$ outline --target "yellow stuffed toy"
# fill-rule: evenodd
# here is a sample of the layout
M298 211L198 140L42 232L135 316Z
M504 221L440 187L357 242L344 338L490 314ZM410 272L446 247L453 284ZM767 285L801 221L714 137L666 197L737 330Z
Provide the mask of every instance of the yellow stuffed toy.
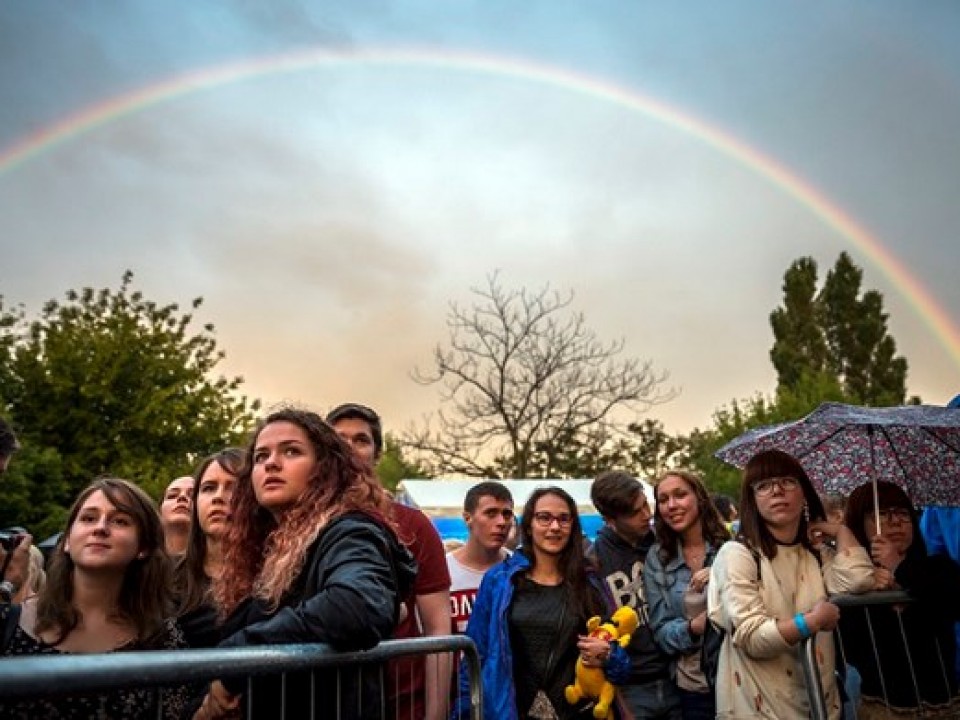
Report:
M575 683L565 688L565 698L570 705L575 704L584 698L596 700L592 715L598 720L604 720L610 716L610 707L615 696L615 687L607 680L602 668L585 667L579 657L576 664ZM625 606L618 609L612 616L609 622L601 624L601 619L597 615L587 621L588 636L610 641L615 641L624 649L629 643L632 635L639 625L638 615L632 608Z

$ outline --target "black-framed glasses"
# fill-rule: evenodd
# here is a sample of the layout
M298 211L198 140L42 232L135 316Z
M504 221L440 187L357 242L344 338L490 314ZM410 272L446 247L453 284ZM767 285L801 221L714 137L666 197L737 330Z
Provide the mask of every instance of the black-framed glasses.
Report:
M784 477L778 477L759 480L751 485L756 496L761 497L766 497L772 494L775 487L780 489L780 491L784 493L795 490L799 487L799 479L786 476Z
M880 521L885 524L892 524L895 522L899 524L911 523L911 513L907 508L899 507L891 507L880 510L879 515Z
M573 516L568 513L562 513L556 514L546 511L541 511L533 513L533 519L536 524L544 528L549 527L555 522L559 524L561 528L567 528L571 526L573 521Z

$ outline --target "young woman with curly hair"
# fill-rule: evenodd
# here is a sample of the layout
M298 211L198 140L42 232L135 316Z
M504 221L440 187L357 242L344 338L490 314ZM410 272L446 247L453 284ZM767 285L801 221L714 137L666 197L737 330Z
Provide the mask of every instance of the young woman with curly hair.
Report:
M353 452L315 412L289 408L274 412L259 424L246 451L246 463L231 500L232 522L226 535L222 571L213 580L213 596L224 625L222 647L290 643L322 642L344 651L368 649L390 636L397 621L399 598L406 595L415 574L413 563L388 522L389 498L376 479L355 460ZM281 677L254 678L252 718L275 716L283 692L288 707L302 707L311 698L340 698L340 717L380 718L381 692L378 668L363 667L345 674L317 672L315 689L308 674L288 673L281 688ZM245 679L213 682L195 718L227 717L237 711Z
M678 469L666 472L655 484L655 532L657 540L648 553L642 576L651 629L658 644L673 660L671 670L681 701L683 720L714 718L716 714L714 694L700 668L700 645L706 626L706 591L712 563L720 547L730 537L725 524L699 476L687 470Z

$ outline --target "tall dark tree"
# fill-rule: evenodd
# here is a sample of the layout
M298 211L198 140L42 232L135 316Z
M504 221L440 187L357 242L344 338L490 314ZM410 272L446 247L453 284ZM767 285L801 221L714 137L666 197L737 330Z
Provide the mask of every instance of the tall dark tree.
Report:
M785 273L783 282L784 304L771 313L770 320L775 340L769 355L778 375L778 385L790 388L798 384L804 374L816 375L824 371L827 365L827 346L820 317L821 313L817 300L817 265L814 259L808 257L795 260Z
M825 375L838 381L846 401L869 405L903 404L906 399L907 360L896 355L896 344L887 328L888 314L884 312L882 295L876 290L861 291L863 272L844 251L827 275L821 290L817 292L817 266L813 258L801 258L793 263L784 275L784 303L773 312L770 318L775 340L770 355L778 376L778 390L794 391L802 386L819 383L818 376Z
M619 414L643 410L670 397L670 392L661 390L666 376L654 371L650 363L622 357L623 341L603 342L588 328L583 314L570 311L573 296L544 288L537 291L504 288L494 273L484 288L472 290L478 300L468 308L452 302L448 316L449 346L435 348L432 370L413 374L418 383L441 386L443 406L435 423L407 433L403 440L433 472L498 477L554 476L559 470L554 460L565 455L564 443L585 439L600 426L617 427Z
M127 272L118 290L88 288L68 291L64 302L48 301L38 318L23 327L14 339L6 366L10 385L3 390L7 409L17 426L23 446L35 448L48 472L53 451L58 459L57 476L62 479L63 494L55 500L66 506L82 486L99 474L111 474L136 481L156 496L170 478L187 473L198 456L235 442L252 423L252 413L259 405L238 394L242 379L214 375L225 353L217 348L212 324L195 330L192 312L182 313L177 304L157 305L132 288L133 273ZM25 479L37 494L37 485L47 481L38 466L37 474ZM200 309L202 298L193 299L192 310ZM0 483L0 507L4 488Z

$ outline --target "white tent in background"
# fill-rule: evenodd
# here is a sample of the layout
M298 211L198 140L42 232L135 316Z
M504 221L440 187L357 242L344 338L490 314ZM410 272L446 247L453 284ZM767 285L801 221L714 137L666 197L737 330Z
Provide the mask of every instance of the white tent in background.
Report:
M430 517L459 517L462 513L464 496L472 486L483 481L478 479L468 480L404 480L397 486L396 499L400 503L418 508ZM539 487L555 485L567 491L577 503L579 512L584 515L597 514L590 498L591 479L566 480L556 479L538 479L536 480L505 480L499 481L509 489L513 497L515 507L519 511L533 491ZM648 499L653 505L653 490L649 483L641 481Z

